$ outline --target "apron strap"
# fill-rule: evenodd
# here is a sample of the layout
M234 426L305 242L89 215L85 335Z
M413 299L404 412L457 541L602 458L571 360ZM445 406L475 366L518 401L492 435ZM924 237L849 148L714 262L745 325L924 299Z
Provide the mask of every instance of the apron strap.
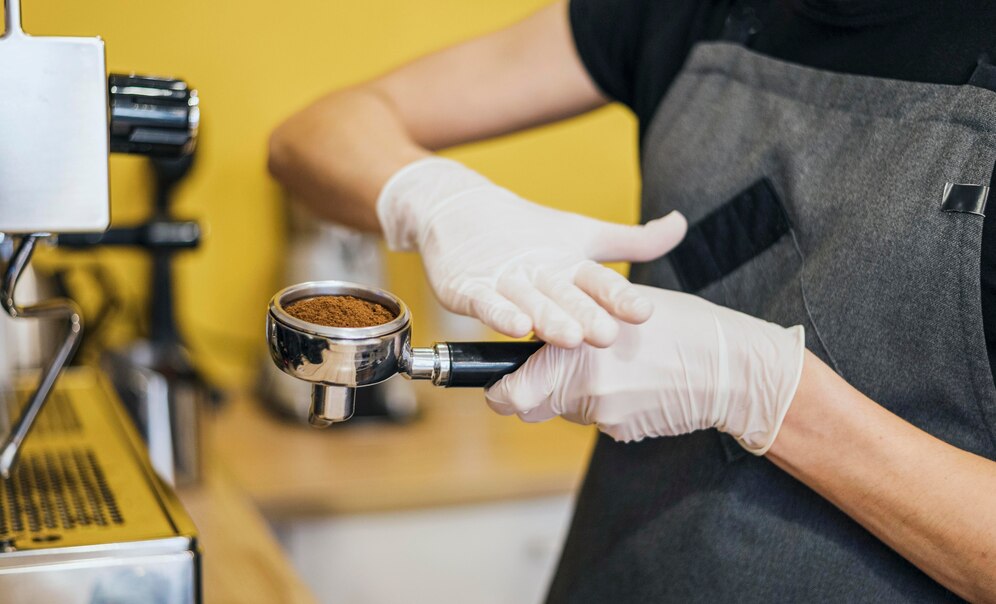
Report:
M757 34L763 27L771 0L737 0L729 10L719 40L731 42L749 47Z
M971 85L996 92L996 68L991 59L989 53L984 53L979 56L976 66L968 83Z

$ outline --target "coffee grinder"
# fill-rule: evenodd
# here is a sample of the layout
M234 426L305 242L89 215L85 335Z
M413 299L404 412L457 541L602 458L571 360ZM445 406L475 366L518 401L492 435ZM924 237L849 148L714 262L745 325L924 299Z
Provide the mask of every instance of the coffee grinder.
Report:
M173 192L193 167L200 123L199 93L181 79L115 74L108 78L111 115L111 152L147 155L155 182L151 217L140 225L116 226L102 232L62 234L57 238L59 248L88 249L98 245L142 249L152 257L148 338L141 338L122 349L104 352L102 365L147 444L155 470L174 487L198 481L201 468L200 418L203 410L219 397L192 363L177 325L174 309L173 255L199 247L202 231L197 221L175 219L170 210Z
M194 527L169 488L153 470L143 444L104 375L90 366L64 370L77 348L84 327L79 306L65 298L24 304L16 298L17 284L39 241L56 234L105 231L109 224L108 152L111 126L103 41L99 38L35 37L21 31L20 0L5 0L5 33L0 39L0 221L0 233L18 242L4 273L0 296L3 309L14 319L53 320L64 324L63 337L40 374L13 375L0 388L0 422L13 418L0 449L0 592L5 602L173 602L185 604L200 601L200 554Z

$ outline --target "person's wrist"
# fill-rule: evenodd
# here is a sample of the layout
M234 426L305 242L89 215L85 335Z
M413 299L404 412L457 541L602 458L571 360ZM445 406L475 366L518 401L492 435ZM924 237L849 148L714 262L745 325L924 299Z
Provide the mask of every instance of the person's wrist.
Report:
M868 427L874 420L868 414L876 415L883 409L849 384L812 352L807 351L804 366L802 379L781 427L778 437L766 453L766 457L781 467L791 471L815 462L822 452L839 445L838 457L852 451L852 439L856 434L869 435Z
M393 174L382 187L376 202L377 215L388 247L394 251L414 251L418 249L418 237L423 228L423 222L431 216L434 205L474 188L491 184L487 178L456 161L433 155L409 163Z

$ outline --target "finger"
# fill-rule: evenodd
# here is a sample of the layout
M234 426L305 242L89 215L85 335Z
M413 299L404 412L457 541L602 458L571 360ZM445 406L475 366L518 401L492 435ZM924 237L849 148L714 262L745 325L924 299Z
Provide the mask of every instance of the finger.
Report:
M608 425L598 424L598 429L612 438L617 442L626 443L635 442L639 442L646 438L644 434L637 433L633 428L623 423L619 424Z
M495 400L486 394L485 400L490 409L496 413L503 416L508 416L516 414L517 412L513 404Z
M581 325L549 298L537 289L524 273L516 271L502 276L498 282L498 292L508 299L531 318L534 332L543 341L565 348L575 348L582 343L584 335Z
M559 416L549 400L526 412L520 412L515 415L522 421L528 423L541 423Z
M471 313L489 327L500 333L517 338L526 336L532 329L532 320L514 304L490 287L481 285L468 289L464 295L469 299Z
M558 364L556 357L558 349L547 345L535 353L516 371L504 377L485 391L485 396L489 407L499 414L506 415L516 414L527 415L542 405L548 405L558 385Z
M619 330L618 323L597 303L589 295L573 284L562 279L539 276L536 280L537 288L578 322L582 327L584 340L591 345L602 348L607 347L615 341Z
M649 319L653 311L653 304L636 286L614 271L595 263L587 263L579 269L575 276L575 284L593 299L612 316L632 324L642 323Z
M598 231L588 250L591 258L600 262L629 261L639 262L653 260L667 253L682 241L687 231L687 220L679 211L672 211L671 213L642 225L624 225L612 223L601 223Z

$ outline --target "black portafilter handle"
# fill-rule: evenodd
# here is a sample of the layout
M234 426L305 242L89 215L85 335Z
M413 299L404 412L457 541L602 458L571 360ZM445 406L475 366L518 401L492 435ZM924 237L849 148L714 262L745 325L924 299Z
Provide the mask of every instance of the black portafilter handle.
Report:
M515 341L513 342L451 342L443 343L448 349L450 362L449 379L443 384L447 387L489 387L506 375L515 371L534 353L540 349L545 343L541 341Z

